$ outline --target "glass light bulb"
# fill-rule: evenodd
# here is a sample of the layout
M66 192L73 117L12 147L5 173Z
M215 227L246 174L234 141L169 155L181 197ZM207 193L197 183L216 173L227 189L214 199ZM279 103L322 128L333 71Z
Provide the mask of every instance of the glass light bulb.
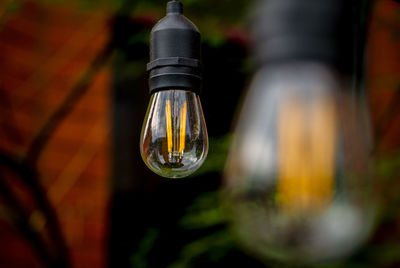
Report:
M161 176L169 178L180 178L188 176L197 170L203 164L208 152L208 138L205 121L199 97L194 92L182 90L176 90L171 89L157 92L152 95L144 121L141 134L140 143L140 150L142 158L147 166L154 172Z
M315 63L295 63L262 70L257 75L244 105L242 114L237 127L235 140L229 156L225 172L225 193L226 203L231 216L232 226L243 246L262 259L276 258L283 260L309 263L342 257L348 254L365 240L373 226L374 213L372 189L369 164L370 140L365 110L356 97L348 91L340 90L341 86L337 77L328 67Z

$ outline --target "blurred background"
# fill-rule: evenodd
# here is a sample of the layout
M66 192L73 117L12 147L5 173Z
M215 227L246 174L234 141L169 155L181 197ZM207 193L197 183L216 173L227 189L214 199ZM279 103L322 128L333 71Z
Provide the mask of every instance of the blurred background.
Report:
M232 138L232 131L240 104L256 67L250 51L250 43L246 23L251 1L239 0L183 0L185 15L197 25L202 35L203 46L204 82L201 99L210 139L209 155L203 166L187 180L166 180L150 172L141 159L139 149L139 136L149 99L146 68L149 57L149 34L152 27L165 13L166 1L100 0L52 0L1 0L0 5L0 267L271 267L282 266L272 260L266 263L241 250L228 227L226 214L219 201L223 169ZM390 0L375 0L368 21L366 78L367 94L374 140L374 167L375 187L381 195L376 229L366 243L347 259L317 266L322 267L400 267L400 261L400 97L400 2Z

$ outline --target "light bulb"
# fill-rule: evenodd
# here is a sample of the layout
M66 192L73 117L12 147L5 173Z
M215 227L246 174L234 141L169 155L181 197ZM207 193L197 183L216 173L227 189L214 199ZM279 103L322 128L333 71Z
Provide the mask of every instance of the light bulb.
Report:
M140 141L140 151L143 159L147 166L154 172L161 176L171 178L179 178L188 176L197 170L202 164L207 156L208 148L208 137L205 122L199 97L193 91L177 90L165 90L154 93L151 97L150 103L144 121Z
M370 140L365 108L357 97L348 90L343 89L345 85L332 70L323 64L310 62L297 62L265 67L257 74L244 104L242 113L237 126L235 140L228 159L225 174L225 200L231 216L232 227L242 245L254 254L263 259L273 258L306 263L338 258L349 254L366 239L373 225L374 211L371 178L369 162Z
M177 0L167 2L166 15L152 29L150 37L150 61L147 66L149 73L149 84L151 99L143 124L140 141L140 149L142 158L147 166L154 172L161 176L169 178L181 178L190 175L200 167L206 158L208 150L208 137L205 122L199 97L202 81L200 49L201 45L200 33L195 25L183 15L183 5Z

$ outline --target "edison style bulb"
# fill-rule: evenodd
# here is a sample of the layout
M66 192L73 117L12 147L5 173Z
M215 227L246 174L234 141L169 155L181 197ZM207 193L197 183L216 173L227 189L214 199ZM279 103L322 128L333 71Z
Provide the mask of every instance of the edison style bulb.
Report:
M143 159L147 166L154 172L161 176L169 178L180 178L188 176L197 170L202 164L207 156L208 148L208 137L205 122L199 97L193 91L177 90L165 90L154 93L151 97L150 103L144 120L140 142L140 151Z
M344 88L337 76L327 67L320 63L297 63L285 64L261 70L256 77L244 104L243 111L236 130L236 135L225 172L225 198L234 231L245 248L262 259L274 258L282 260L309 263L338 258L348 255L367 238L373 224L374 214L374 205L369 163L370 139L365 110L359 98Z

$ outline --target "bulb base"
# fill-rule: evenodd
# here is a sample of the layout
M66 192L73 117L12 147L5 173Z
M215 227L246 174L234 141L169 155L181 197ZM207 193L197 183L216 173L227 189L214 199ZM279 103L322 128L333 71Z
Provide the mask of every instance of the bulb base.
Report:
M339 52L339 45L338 41L341 33L340 24L341 22L342 0L328 0L324 1L314 0L307 1L285 0L271 0L269 1L259 1L255 7L253 16L252 27L252 36L255 53L260 65L268 64L277 62L299 60L314 60L331 64L335 64L337 60Z
M167 5L167 15L157 23L151 31L150 46L150 61L147 65L147 71L149 71L149 88L151 94L158 91L173 89L183 89L199 93L201 88L202 81L201 66L201 47L200 34L196 26L190 21L182 15L182 4L178 1L170 1Z

